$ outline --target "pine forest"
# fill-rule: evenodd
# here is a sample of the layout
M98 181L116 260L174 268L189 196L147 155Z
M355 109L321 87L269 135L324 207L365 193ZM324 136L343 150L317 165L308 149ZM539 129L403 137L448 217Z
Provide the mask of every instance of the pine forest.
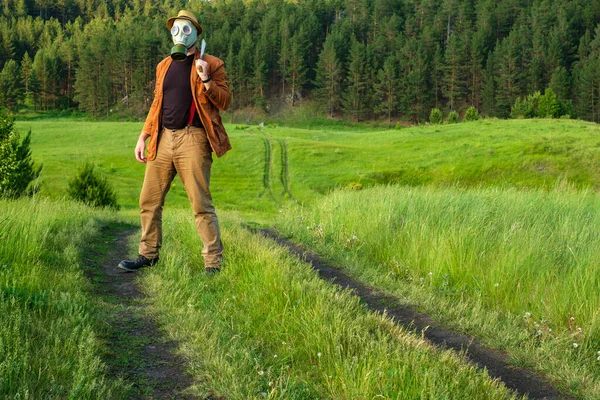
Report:
M255 108L267 111L280 106L294 107L310 100L326 115L351 121L384 120L427 121L433 108L462 115L471 107L486 116L503 118L532 116L536 111L530 107L544 108L543 114L554 117L562 115L598 122L600 118L600 0L222 0L202 1L164 0L0 0L0 105L11 110L80 111L98 119L113 115L143 119L153 99L155 65L169 53L172 42L164 22L183 8L194 12L203 28L208 52L224 60L235 109Z

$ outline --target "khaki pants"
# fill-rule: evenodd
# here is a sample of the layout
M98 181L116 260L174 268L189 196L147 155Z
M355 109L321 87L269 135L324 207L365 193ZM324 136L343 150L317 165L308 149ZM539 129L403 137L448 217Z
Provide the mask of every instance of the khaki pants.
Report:
M162 212L165 199L175 175L179 174L193 209L197 231L204 244L202 252L206 266L215 267L221 267L223 249L218 221L213 205L209 188L212 159L211 148L204 128L187 127L177 130L163 129L159 137L156 159L147 162L144 181L140 197L142 235L139 247L139 254L149 258L157 257L162 244Z

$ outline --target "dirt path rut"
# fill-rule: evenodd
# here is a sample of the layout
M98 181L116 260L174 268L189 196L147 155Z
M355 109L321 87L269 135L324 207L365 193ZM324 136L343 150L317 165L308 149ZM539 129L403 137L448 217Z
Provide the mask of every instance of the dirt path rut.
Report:
M161 334L157 325L149 315L144 297L136 282L139 273L129 273L117 268L118 263L128 256L127 240L130 236L138 232L136 228L104 228L103 237L108 246L108 252L96 256L99 260L90 272L99 291L113 312L109 313L111 317L106 322L109 326L110 335L109 340L110 352L108 356L109 374L116 379L120 378L132 386L127 395L127 399L198 399L185 392L193 383L192 378L185 373L183 360L175 353L176 343L168 340Z
M396 298L382 293L360 283L346 274L340 269L330 265L325 260L282 237L274 229L264 229L258 231L263 235L274 240L293 254L309 263L321 278L331 282L341 287L353 290L365 303L370 310L381 313L385 312L397 324L409 330L421 333L434 345L464 353L468 359L480 368L486 368L489 375L502 381L505 386L515 391L520 395L524 395L532 399L541 399L554 400L575 398L561 393L554 387L540 376L529 370L508 365L508 358L506 354L483 345L475 338L451 330L443 327L427 315L416 311L409 306L399 305Z

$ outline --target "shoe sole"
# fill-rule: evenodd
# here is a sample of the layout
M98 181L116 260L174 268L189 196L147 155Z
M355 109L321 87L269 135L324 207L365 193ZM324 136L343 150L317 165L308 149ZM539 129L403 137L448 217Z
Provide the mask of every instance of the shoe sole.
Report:
M139 270L140 269L130 269L121 265L120 263L117 267L124 270L128 272L135 272Z

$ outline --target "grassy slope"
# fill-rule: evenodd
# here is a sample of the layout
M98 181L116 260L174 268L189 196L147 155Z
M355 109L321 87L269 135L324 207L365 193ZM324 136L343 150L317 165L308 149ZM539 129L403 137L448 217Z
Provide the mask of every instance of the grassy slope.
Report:
M225 237L229 250L229 268L213 278L198 272L202 265L195 226L184 210L176 210L168 215L167 235L172 238L167 247L160 268L148 269L142 276L142 283L150 295L150 301L167 334L181 342L188 369L196 378L195 393L203 398L212 394L225 394L229 399L269 398L292 399L321 398L370 398L377 396L432 399L468 397L472 399L507 399L515 397L502 386L451 352L437 350L381 318L365 311L356 298L319 280L307 267L274 245L258 238L240 227L240 221L224 218ZM137 395L121 381L106 376L107 367L100 359L105 354L106 322L111 306L98 297L85 273L88 245L99 241L102 224L118 222L116 214L95 211L62 201L21 200L14 202L0 201L5 216L0 225L0 398L36 398L119 399ZM121 356L110 362L121 362Z
M458 183L462 186L485 186L552 187L560 180L565 180L578 187L599 187L600 175L596 167L600 161L600 129L597 125L580 121L548 120L483 120L475 122L443 126L418 127L397 131L310 131L294 129L264 129L278 137L287 137L290 151L290 169L292 173L293 189L303 200L312 197L314 192L324 193L336 186L344 187L353 182L365 185L395 183L413 186L428 184L438 186Z
M321 203L309 209L291 208L282 213L278 226L280 230L333 260L370 285L386 290L461 329L482 338L493 346L506 349L513 357L513 362L543 371L564 387L568 387L583 398L594 399L600 397L600 364L597 360L600 348L599 251L600 200L594 194L486 189L475 190L393 187L379 187L359 192L341 191L327 196Z
M398 183L407 185L460 186L534 187L543 188L574 186L580 188L597 187L600 177L597 168L600 131L596 125L578 121L537 120L533 121L484 121L448 126L419 127L397 131L376 131L372 129L312 130L286 128L228 127L235 148L222 159L215 160L212 185L215 202L219 209L237 212L247 220L271 222L279 209L293 202L285 191L285 181L289 182L293 198L313 208L320 204L324 194L335 187L344 187L357 183L368 186L380 183ZM142 124L132 123L89 123L59 120L18 122L17 127L33 129L33 153L35 161L41 161L45 164L43 194L59 198L76 166L86 160L92 160L111 178L126 214L134 215L144 167L133 160L132 147ZM176 184L167 199L168 209L183 208L188 212L187 200L181 185ZM497 322L492 321L483 331L499 331ZM576 376L568 382L574 388L582 381ZM529 353L523 352L521 361L530 365ZM335 258L346 253L338 248L331 256ZM420 189L415 191L426 198L431 193ZM450 306L448 317L461 308ZM498 213L511 205L500 205ZM383 224L378 232L389 228ZM284 173L287 159L288 175ZM459 229L458 241L463 239ZM384 285L385 278L377 283ZM582 379L588 379L587 371Z
M215 203L220 209L235 211L256 220L270 220L281 205L289 202L282 183L282 142L286 145L289 186L295 199L309 205L329 190L357 183L366 186L377 184L397 183L413 186L428 184L436 186L458 185L470 187L506 186L547 188L567 184L580 188L599 187L600 180L600 129L597 125L581 121L561 120L483 120L477 122L384 131L356 128L328 130L237 126L227 126L234 149L221 159L216 159L213 166L212 187ZM78 165L88 160L96 163L111 180L117 190L120 204L125 210L136 211L144 167L133 159L133 149L141 123L83 122L64 120L19 121L16 126L22 131L32 128L33 159L44 164L43 193L55 198L62 196ZM185 192L177 180L167 200L169 206L180 207L189 205ZM266 173L271 179L265 182ZM271 163L267 163L269 151Z
M104 344L98 337L99 313L103 312L95 306L90 283L83 272L84 258L83 248L89 248L88 243L99 240L99 219L109 222L115 220L115 216L107 213L91 211L84 207L62 202L20 200L11 202L0 201L1 216L0 221L0 397L20 399L49 398L95 399L120 398L126 389L122 382L106 378L105 366L101 359Z
M223 395L232 399L270 398L287 399L328 398L336 399L407 398L436 399L445 398L502 399L512 397L507 391L470 366L465 365L451 352L437 350L379 317L365 311L355 297L318 279L308 266L287 254L281 248L242 229L238 220L223 218L224 238L228 246L227 268L218 276L206 276L201 273L202 263L198 248L198 238L193 224L183 211L175 211L166 217L171 221L166 235L173 238L165 248L162 267L145 271L143 281L166 332L184 344L183 351L196 377L198 395Z

